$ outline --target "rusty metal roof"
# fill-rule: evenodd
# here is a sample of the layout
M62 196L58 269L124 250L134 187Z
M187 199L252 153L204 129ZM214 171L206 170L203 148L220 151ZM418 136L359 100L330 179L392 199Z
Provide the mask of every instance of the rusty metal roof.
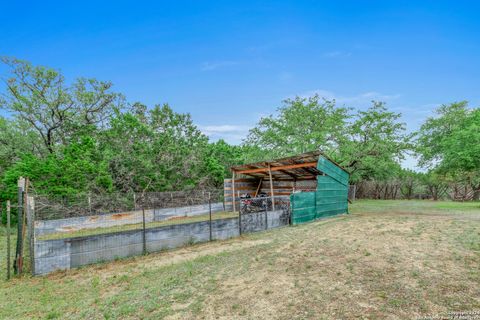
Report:
M336 165L343 170L345 170L326 156L320 151L313 151L285 158L268 161L245 164L231 167L232 171L237 174L246 175L258 178L268 178L270 168L273 180L307 180L316 179L316 176L323 173L317 169L317 165L320 155L324 157Z

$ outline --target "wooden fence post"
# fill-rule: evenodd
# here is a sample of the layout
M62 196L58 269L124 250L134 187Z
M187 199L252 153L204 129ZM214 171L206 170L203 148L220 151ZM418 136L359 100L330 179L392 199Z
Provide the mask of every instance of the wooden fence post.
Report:
M238 210L239 217L238 221L239 225L239 235L243 234L242 233L241 220L241 215L242 207L240 197L240 193L241 192L237 191L238 192L239 204L239 212ZM233 198L235 202L235 195L233 195L234 196Z
M89 192L88 197L88 202L89 210L89 214L92 214L92 210L91 199L91 195Z
M209 230L210 228L209 240L212 241L212 217L211 200L211 196L210 191L208 195L209 207Z
M7 200L6 208L7 220L7 280L10 279L10 273L11 263L10 259L11 253L10 232L11 222L11 209L10 200Z
M269 163L268 168L268 169L270 184L271 199L272 205L272 211L275 211L275 203L274 194L273 183L271 171L271 167Z
M28 233L28 237L30 260L30 266L32 275L35 275L35 234L34 230L35 214L35 204L34 197L32 196L28 196L26 202L27 200L27 223L28 227L27 229Z
M263 203L265 216L265 230L269 229L268 228L268 213L266 200L265 199L265 203ZM263 198L261 201L263 202L264 201Z
M236 174L235 176L235 171L233 171L232 176L231 182L232 184L231 190L232 190L233 212L237 211L236 210L235 195L235 180Z
M18 195L17 218L17 240L15 257L14 264L14 274L21 274L22 271L23 259L23 205L25 185L25 178L21 177L18 180Z

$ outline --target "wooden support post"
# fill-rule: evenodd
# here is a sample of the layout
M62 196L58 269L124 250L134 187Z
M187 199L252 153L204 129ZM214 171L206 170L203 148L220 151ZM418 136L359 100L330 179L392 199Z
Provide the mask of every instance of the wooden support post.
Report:
M21 274L22 270L23 260L23 225L22 227L23 221L23 205L25 185L25 180L22 176L18 180L18 196L17 219L17 238L16 251L14 263L14 274Z
M142 218L143 236L142 238L143 242L143 254L145 255L147 254L146 241L146 225L145 210L143 206L142 207Z
M29 179L30 178L26 177L25 180L24 196L23 205L23 213L24 211L23 219L23 223L22 227L23 227L22 235L24 238L22 239L22 243L24 243L26 235L27 235L27 208L28 204L29 184Z
M88 202L89 210L89 214L92 214L92 210L91 199L91 195L89 192L88 197Z
M10 261L11 254L11 248L10 237L11 217L11 209L10 200L7 200L6 208L7 212L6 211L7 217L7 265L7 280L10 279L11 274L10 276L11 260Z
M208 195L209 207L209 240L212 241L212 217L211 200L211 196L210 191Z
M241 202L239 199L239 210L238 214L239 220L238 218L239 230L239 235L242 235L242 224L241 217L242 213L241 206ZM240 196L238 193L238 197L240 200Z
M233 212L236 212L235 195L235 171L233 171L232 176L232 194L233 208Z
M31 275L35 275L35 237L34 228L35 214L34 210L35 206L34 197L32 196L27 196L26 203L27 222L28 228L27 227L28 237L29 248L30 262Z
M264 177L260 178L259 183L257 187L256 191L254 195L254 199L255 198L257 197L263 183L263 178Z
M271 167L269 163L268 168L270 184L271 197L272 203L272 211L275 211L275 203L274 194L273 183L271 171Z

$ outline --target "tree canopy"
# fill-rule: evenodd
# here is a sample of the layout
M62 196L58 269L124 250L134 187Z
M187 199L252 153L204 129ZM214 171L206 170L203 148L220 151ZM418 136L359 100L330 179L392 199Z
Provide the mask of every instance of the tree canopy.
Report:
M399 165L404 153L409 147L409 137L406 133L405 124L400 121L400 114L389 111L384 103L372 101L372 106L365 111L338 106L334 100L328 101L316 95L309 98L298 98L285 100L283 106L278 109L278 115L262 118L256 127L251 130L244 144L254 146L272 158L316 150L321 150L347 169L352 174L352 181L357 181L361 179L382 178L389 176L394 168Z
M480 109L468 107L467 102L459 102L441 106L434 117L427 119L413 139L408 133L399 113L392 112L384 102L374 101L368 109L356 109L352 106L344 106L316 95L309 97L297 97L283 101L277 113L263 118L253 127L241 145L231 145L223 140L212 142L199 129L188 114L177 113L167 104L147 106L139 102L129 103L122 94L114 91L112 83L84 77L68 82L60 71L12 58L2 58L10 73L3 81L4 86L0 91L0 106L6 116L0 118L0 199L14 199L16 182L19 176L29 176L38 191L48 195L68 195L91 192L99 193L183 190L197 188L218 188L223 186L223 180L230 175L229 168L235 164L272 159L320 149L351 173L351 183L375 181L377 193L381 182L385 185L385 192L411 198L420 186L437 198L445 186L461 181L480 194ZM416 151L421 165L430 171L423 174L401 169L401 161L408 151Z

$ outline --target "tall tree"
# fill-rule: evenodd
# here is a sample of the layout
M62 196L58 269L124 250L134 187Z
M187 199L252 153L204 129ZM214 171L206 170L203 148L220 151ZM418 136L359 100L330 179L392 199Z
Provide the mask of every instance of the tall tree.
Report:
M377 179L384 180L394 175L397 171L400 160L404 158L404 154L410 147L410 135L406 134L406 124L400 121L401 114L389 111L385 103L373 101L371 107L364 111L360 110L354 116L354 121L350 123L346 126L346 132L339 144L339 148L332 150L331 156L335 159L349 171L353 182L363 179Z
M378 178L383 179L392 175L404 153L409 147L409 136L405 132L405 124L400 121L401 115L388 110L384 103L376 102L367 110L353 113L353 109L342 107L336 107L335 101L328 101L317 96L309 98L296 98L292 100L286 100L280 109L278 116L271 116L261 119L256 127L250 131L249 135L244 144L256 147L260 152L259 157L270 158L315 150L321 150L345 167L351 174L352 182L362 179Z
M257 147L262 151L262 156L272 157L271 158L283 156L315 150L322 148L326 150L336 148L341 137L345 134L344 129L346 123L349 118L349 109L342 107L336 107L335 101L331 101L323 99L317 95L307 98L297 97L293 99L288 99L284 101L282 106L278 109L278 115L265 117L260 120L256 127L251 130L244 144Z
M33 132L38 135L43 144L43 148L38 148L43 152L54 153L56 145L66 145L71 137L77 131L89 126L98 126L103 124L115 108L123 107L123 96L110 91L113 84L92 79L78 79L71 84L67 83L63 75L58 71L50 68L39 66L34 66L28 62L4 57L0 60L10 68L11 76L4 80L6 91L2 96L0 102L0 107L9 112L20 122L25 122Z
M474 198L479 200L480 194L480 109L476 108L469 108L467 101L462 101L440 106L436 111L436 116L428 118L417 133L416 150L420 157L420 164L428 168L434 169L440 173L455 177L457 181L462 180L470 186L474 193Z
M210 183L212 178L208 173L205 158L207 154L208 138L200 132L193 123L189 114L182 114L176 113L167 105L158 105L150 110L140 104L135 104L131 112L118 113L111 119L110 128L103 133L102 143L105 156L108 160L112 177L116 189L122 191L149 191L180 190Z

